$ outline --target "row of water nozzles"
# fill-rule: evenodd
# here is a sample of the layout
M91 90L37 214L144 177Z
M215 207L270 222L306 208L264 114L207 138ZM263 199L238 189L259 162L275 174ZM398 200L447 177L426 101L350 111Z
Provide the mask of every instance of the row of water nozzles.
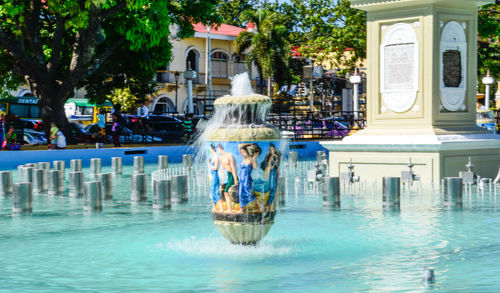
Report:
M0 196L8 196L13 195L13 212L32 212L32 195L46 193L53 196L64 194L65 170L65 161L53 161L53 170L50 170L50 162L31 163L18 166L18 183L13 183L12 172L6 171L0 172ZM102 161L98 158L91 158L90 163L90 172L92 180L85 183L85 176L82 170L82 160L74 159L70 161L69 184L69 197L84 197L84 210L102 211L102 199L111 200L113 196L113 175L120 175L122 171L122 157L112 157L112 173L101 173L102 167ZM187 175L175 175L169 180L153 180L153 209L165 209L170 207L170 202L178 203L187 201ZM144 172L144 157L136 156L134 160L134 172L131 176L131 201L147 201L147 176ZM168 168L168 156L158 156L158 168ZM183 155L183 166L191 168L192 160L192 155Z
M463 189L462 179L458 177L447 177L443 179L443 197L444 205L450 207L462 207L462 187ZM382 182L382 203L383 207L393 207L398 208L400 205L401 183L401 178L397 177L383 177ZM323 205L329 207L340 207L340 177L325 177L324 186Z

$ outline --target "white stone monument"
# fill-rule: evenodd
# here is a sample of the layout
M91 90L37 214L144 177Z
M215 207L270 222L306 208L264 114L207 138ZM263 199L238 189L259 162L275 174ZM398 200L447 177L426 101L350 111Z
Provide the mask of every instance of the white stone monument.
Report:
M367 128L339 141L321 143L330 151L330 176L337 176L347 170L347 166L351 160L361 178L379 180L384 176L400 176L401 171L406 171L409 160L415 165L413 169L423 182L438 182L443 177L459 175L470 156L476 171L482 177L493 177L500 163L500 136L488 133L476 126L477 7L494 1L455 0L351 0L351 7L367 11L367 61L368 73L367 102Z

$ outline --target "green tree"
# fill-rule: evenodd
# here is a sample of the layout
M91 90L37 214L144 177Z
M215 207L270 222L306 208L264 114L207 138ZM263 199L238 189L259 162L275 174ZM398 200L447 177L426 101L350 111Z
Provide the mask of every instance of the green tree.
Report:
M235 43L236 54L240 56L244 53L248 52L246 60L248 68L251 68L252 63L256 65L259 75L261 79L273 78L276 83L280 86L289 80L290 76L288 68L290 53L290 45L288 41L289 31L280 19L280 14L264 9L247 10L242 13L241 17L247 21L256 23L257 31L255 32L244 31L236 38ZM261 85L261 94L263 89Z
M143 101L143 99L142 99L137 96L133 94L129 88L116 88L115 90L106 97L114 104L119 104L121 107L121 111L125 113L133 111L137 109L137 104Z
M481 77L486 75L487 70L489 70L491 75L498 81L500 77L500 4L490 4L481 7L478 11L478 76ZM484 93L484 85L479 81L479 91ZM491 90L494 90L495 86L494 84Z
M0 0L0 7L0 78L4 85L9 75L23 78L39 101L40 112L45 122L55 120L69 137L69 130L64 112L64 104L67 99L73 96L75 87L84 87L96 98L103 98L116 87L120 85L137 90L148 80L152 79L157 68L164 66L169 62L171 56L170 33L169 29L172 24L177 24L179 28L177 36L182 38L194 34L191 22L214 23L220 21L214 10L218 0L202 0L194 1L184 0L162 1L130 0L125 1L115 0L104 1L94 0L22 0L18 1ZM101 69L106 69L108 74L102 74ZM126 67L125 73L118 71ZM149 91L153 88L149 86L145 91Z
M253 10L258 3L257 1L247 0L232 0L234 1L221 0L221 2L217 9L218 14L221 16L223 23L241 27L245 24L244 20L240 18L241 12L248 10Z
M330 61L332 67L339 67L344 68L349 71L353 69L356 63L366 57L366 12L359 10L350 8L350 1L346 0L309 0L305 1L297 0L291 0L291 4L294 8L294 12L298 21L295 35L301 47L301 52L305 57L309 57L318 62ZM346 49L351 49L351 55L347 57L345 53Z

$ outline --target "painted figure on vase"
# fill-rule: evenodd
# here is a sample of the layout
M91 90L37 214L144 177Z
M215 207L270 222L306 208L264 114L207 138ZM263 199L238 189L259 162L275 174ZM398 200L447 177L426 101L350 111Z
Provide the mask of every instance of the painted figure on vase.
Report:
M219 212L223 211L222 199L220 193L220 180L218 172L219 170L219 158L216 151L214 144L210 144L209 170L210 168L210 192L212 200L213 206L213 211L215 211L218 204L219 206Z
M220 156L220 163L224 172L222 178L221 182L225 182L221 186L221 190L223 190L223 194L226 201L227 207L227 211L231 213L232 206L230 194L238 184L238 179L235 162L234 156L230 153L225 151L222 144L218 144L217 149Z
M240 211L244 212L246 206L254 201L260 211L264 210L260 202L256 197L253 190L252 171L253 170L258 168L257 161L257 157L260 155L261 151L260 147L254 143L246 143L238 145L238 149L243 158L240 167L238 174L239 182L240 180L238 198L239 196Z
M268 199L266 203L266 211L270 211L274 202L275 197L278 184L279 174L279 167L281 158L281 154L279 150L277 150L274 144L270 142L269 150L265 157L264 161L261 162L260 166L263 171L264 169L264 180L268 180L269 191L269 195Z

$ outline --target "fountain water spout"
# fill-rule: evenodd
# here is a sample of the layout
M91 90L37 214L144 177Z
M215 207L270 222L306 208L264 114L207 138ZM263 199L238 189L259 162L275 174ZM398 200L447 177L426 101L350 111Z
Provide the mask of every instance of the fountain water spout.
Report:
M360 177L355 175L354 171L353 170L355 166L352 164L352 160L351 158L349 165L346 167L350 170L347 172L342 172L341 175L341 180L342 184L352 184L360 181Z
M320 185L324 183L325 178L327 175L327 169L328 163L326 157L326 153L323 151L319 151L318 154L317 158L317 162L314 163L314 168L313 170L309 170L307 176L307 181L311 184L316 184Z
M409 169L409 171L402 171L401 174L401 179L403 182L403 184L407 183L410 185L412 185L414 181L420 181L420 176L416 174L415 173L412 169L414 166L410 157L409 162L409 164L407 165Z
M462 178L464 184L475 184L478 180L478 176L474 173L473 169L474 165L471 161L471 157L468 157L468 161L466 165L465 166L467 169L467 171L460 171L459 173L459 177Z
M426 268L424 269L423 278L423 282L427 284L436 282L435 281L435 277L434 270L430 268Z

